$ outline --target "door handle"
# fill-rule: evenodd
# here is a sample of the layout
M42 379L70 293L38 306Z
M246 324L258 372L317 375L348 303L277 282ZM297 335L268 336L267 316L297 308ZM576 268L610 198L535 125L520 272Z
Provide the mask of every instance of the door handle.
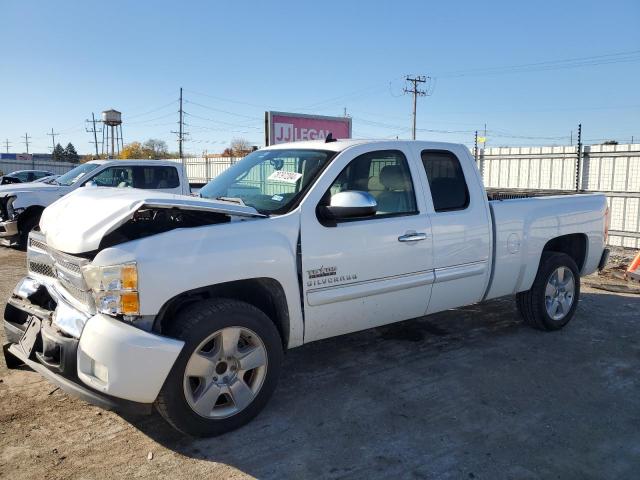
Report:
M398 241L403 242L413 242L425 240L429 237L426 233L421 233L413 232L411 233L407 233L398 237Z

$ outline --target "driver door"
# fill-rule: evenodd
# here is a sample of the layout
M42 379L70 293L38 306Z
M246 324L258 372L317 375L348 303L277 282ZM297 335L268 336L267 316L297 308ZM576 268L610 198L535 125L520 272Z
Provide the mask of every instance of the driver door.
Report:
M322 176L302 206L301 227L302 276L305 317L304 341L308 342L424 315L428 307L434 275L433 270L431 227L417 170L417 165L411 151L398 148L397 144L391 144L390 149L368 152L366 146L355 147L346 151L335 159L331 167ZM330 224L317 215L317 206L334 194L351 190L366 191L376 198L378 209L376 215L367 218L351 219Z

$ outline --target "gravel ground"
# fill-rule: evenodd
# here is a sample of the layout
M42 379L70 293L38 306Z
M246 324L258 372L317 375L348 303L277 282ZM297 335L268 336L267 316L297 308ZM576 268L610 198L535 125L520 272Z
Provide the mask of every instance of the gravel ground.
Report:
M28 369L8 371L0 361L0 477L13 478L279 478L446 478L463 479L596 478L636 478L640 469L640 333L640 296L585 287L575 320L561 332L541 333L520 324L512 299L503 299L307 345L288 352L282 379L269 405L258 418L242 429L214 439L198 440L178 436L156 416L129 419L98 409L61 392ZM24 253L0 247L0 298L6 298L24 271ZM592 276L586 282L597 285L602 281Z

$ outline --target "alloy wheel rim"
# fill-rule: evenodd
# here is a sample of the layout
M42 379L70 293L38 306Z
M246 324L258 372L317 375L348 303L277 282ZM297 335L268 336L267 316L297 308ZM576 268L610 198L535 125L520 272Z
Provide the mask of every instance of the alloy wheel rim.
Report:
M264 382L268 364L267 352L263 341L255 332L243 327L226 327L211 334L195 348L188 361L184 372L183 385L185 399L194 412L203 417L211 419L227 418L245 409L257 396Z
M575 279L571 270L564 266L560 266L549 277L545 290L545 306L548 316L557 321L566 317L573 304L575 296Z

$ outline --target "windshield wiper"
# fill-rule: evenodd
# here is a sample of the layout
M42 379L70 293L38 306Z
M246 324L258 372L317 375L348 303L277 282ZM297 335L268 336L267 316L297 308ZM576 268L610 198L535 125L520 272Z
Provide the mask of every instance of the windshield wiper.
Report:
M241 198L235 197L217 196L219 197L215 197L215 200L225 201L228 202L235 203L242 206L246 206L244 202Z

